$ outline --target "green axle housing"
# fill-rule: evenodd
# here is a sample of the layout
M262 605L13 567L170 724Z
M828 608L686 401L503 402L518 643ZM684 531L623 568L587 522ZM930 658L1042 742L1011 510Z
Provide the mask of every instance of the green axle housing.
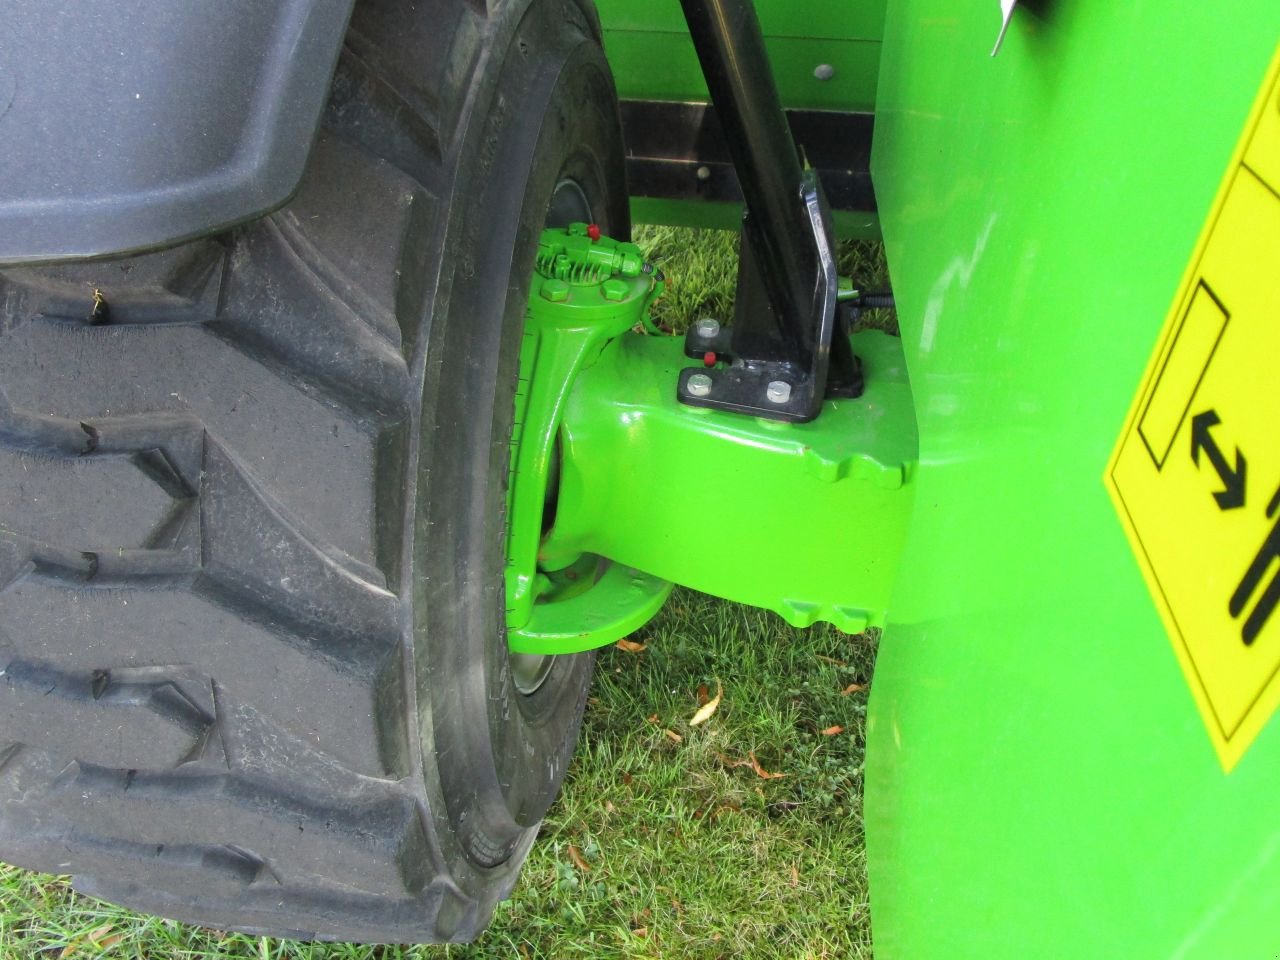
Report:
M858 399L828 399L818 419L801 425L682 405L675 390L680 370L687 365L681 338L660 335L648 312L665 285L634 245L601 237L585 224L543 231L523 341L509 497L508 636L512 651L529 654L571 653L611 643L654 615L675 583L774 611L796 627L824 620L852 633L883 622L911 506L917 442L900 341L877 331L863 331L852 338L866 373L867 389Z

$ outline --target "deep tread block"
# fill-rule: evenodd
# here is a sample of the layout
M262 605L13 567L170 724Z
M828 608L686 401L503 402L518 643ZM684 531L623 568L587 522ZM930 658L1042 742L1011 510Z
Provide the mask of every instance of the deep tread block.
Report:
M200 323L213 319L217 312L228 251L220 240L210 239L119 261L105 271L99 263L71 263L39 268L23 267L0 270L0 296L12 296L12 305L4 318L13 324L26 322L38 317L85 325L102 321L93 317L96 302L111 324Z
M336 549L317 546L234 462L217 444L208 444L201 501L203 538L201 591L251 618L264 618L292 642L304 644L364 675L372 678L400 639L398 599L381 583L370 582L346 565Z
M7 660L0 668L0 728L31 746L58 745L76 739L80 757L98 763L125 768L179 766L207 736L213 721L211 712L201 709L191 697L200 698L199 688L184 677L187 668L146 668L138 670L67 672L37 661L4 658L4 648L0 645L0 661ZM49 708L50 697L58 700L57 708ZM135 714L127 720L119 715L125 711Z

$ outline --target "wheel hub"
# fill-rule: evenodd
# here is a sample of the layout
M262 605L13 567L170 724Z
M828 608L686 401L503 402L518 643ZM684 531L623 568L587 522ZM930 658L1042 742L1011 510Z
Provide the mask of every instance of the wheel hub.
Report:
M513 677L521 692L536 690L550 672L549 655L579 652L611 643L648 621L660 608L672 588L668 582L587 554L549 552L543 548L554 537L556 442L567 399L578 372L592 362L606 342L649 320L648 309L664 290L664 282L645 261L639 247L602 236L595 226L576 221L565 227L547 227L540 237L521 350L512 442L514 450L508 488L508 561L506 577L507 627ZM571 208L576 197L562 183L555 193ZM554 197L549 221L558 214Z

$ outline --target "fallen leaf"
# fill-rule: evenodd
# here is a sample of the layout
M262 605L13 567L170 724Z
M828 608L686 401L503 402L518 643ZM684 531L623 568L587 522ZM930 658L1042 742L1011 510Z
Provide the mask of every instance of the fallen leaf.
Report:
M653 724L657 724L659 721L658 714L654 713L647 718L647 722Z
M839 725L832 725L820 731L821 735L826 736L834 736L844 732L843 726Z
M799 874L796 866L792 865L790 868L790 885L794 888L798 886L799 882Z
M108 950L122 941L125 937L125 933L117 933L98 942L98 947L104 951Z
M715 697L705 703L695 714L689 722L691 726L697 726L707 721L716 711L722 699L722 686L717 679L717 692Z
M763 779L774 779L786 777L785 773L768 771L763 768L758 761L753 752L749 752L750 764L757 776Z
M605 805L605 809L606 813L613 814L616 810L615 805L610 801L606 799Z
M815 658L821 661L837 666L843 667L848 665L847 662L826 656L822 655L815 655Z
M88 938L96 943L109 934L114 929L113 924L108 923L100 926L89 932Z
M708 820L714 820L726 811L735 812L742 808L734 804L722 804L713 810L707 817Z
M634 936L638 938L646 938L648 934L647 927L640 927L634 929L631 931Z
M863 683L851 683L841 691L841 695L844 696L867 689L867 684Z
M699 685L697 693L698 702L700 706L706 704L710 698L709 691L707 684L704 683Z
M671 729L665 729L664 734L666 737L674 742L679 743L683 742L683 737Z
M647 645L643 643L632 641L628 639L621 639L616 642L616 647L628 653L638 653L644 651Z
M624 786L630 786L633 782L633 776L629 773L624 773L622 776L622 782Z
M60 960L66 960L74 954L79 947L82 941L78 939L67 944L58 956Z
M590 872L591 868L576 846L568 845L568 854L574 865L580 870L584 872Z

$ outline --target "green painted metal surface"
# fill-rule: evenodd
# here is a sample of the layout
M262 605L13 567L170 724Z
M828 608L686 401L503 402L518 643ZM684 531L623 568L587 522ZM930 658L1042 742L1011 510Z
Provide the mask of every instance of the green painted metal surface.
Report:
M544 556L572 558L584 552L606 556L626 566L715 595L773 610L798 627L826 620L851 633L882 623L911 504L917 440L899 341L875 330L854 335L854 350L863 360L868 389L860 399L827 400L820 417L807 424L788 424L679 404L674 387L680 370L687 365L682 338L627 335L612 342L579 375L565 411L562 434L563 462L556 524L543 547Z
M1280 948L1280 841L1274 802L1280 794L1280 722L1273 719L1230 775L1223 773L1101 478L1183 272L1280 35L1280 8L1273 1L1118 5L1093 0L1020 6L998 58L988 56L1000 25L996 3L962 6L940 0L909 0L890 6L882 62L873 171L919 424L920 450L914 513L871 695L865 809L877 958L1120 957L1274 958Z
M885 0L818 0L810 3L760 2L757 8L781 99L786 107L841 110L870 110L874 107ZM642 4L621 0L598 0L607 54L622 98L706 102L708 95L679 3ZM815 69L825 63L835 71L825 81L814 74Z
M506 616L509 648L515 653L568 654L608 644L637 628L658 612L671 589L670 583L598 558L583 558L580 552L549 568L540 558L556 443L568 395L577 374L612 339L647 319L649 305L661 294L663 285L646 267L637 246L588 233L588 225L577 222L564 229L552 228L542 232L522 339L512 441L514 449L508 481Z
M756 5L780 97L787 108L869 112L874 109L886 0L823 0L799 5L781 0L760 0ZM597 0L605 37L605 47L621 98L706 102L708 94L679 3L643 4L620 0ZM634 222L738 230L741 219L741 204L665 200L639 197L632 199L631 210ZM878 222L874 213L835 211L833 218L835 231L841 238L878 239ZM820 79L814 72L822 64L833 69L828 79Z
M507 628L509 648L520 654L565 654L608 644L642 625L658 611L675 583L776 611L796 627L827 620L852 633L883 622L911 507L917 444L909 389L899 341L875 330L852 338L868 384L861 398L828 400L819 419L800 425L680 405L675 394L680 370L687 365L682 337L656 336L647 311L664 287L634 245L588 234L587 224L543 231L522 342L508 498ZM675 492L657 478L677 478Z

